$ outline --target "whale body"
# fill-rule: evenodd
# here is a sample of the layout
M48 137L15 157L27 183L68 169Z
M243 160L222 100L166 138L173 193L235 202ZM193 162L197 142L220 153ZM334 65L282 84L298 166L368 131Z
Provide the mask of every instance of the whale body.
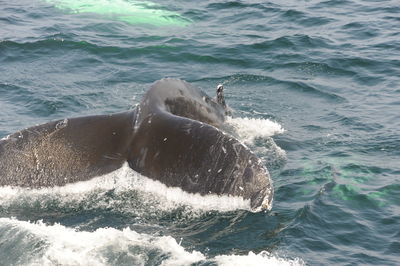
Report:
M163 79L154 83L146 93L138 106L133 110L121 113L81 117L55 121L25 129L8 136L0 141L0 186L16 186L36 188L58 186L85 180L114 171L127 162L132 169L147 177L161 182L169 187L178 187L189 193L210 194L236 196L249 200L253 211L271 208L273 193L272 181L267 170L256 156L243 144L220 128L224 124L226 108L189 83L178 79Z

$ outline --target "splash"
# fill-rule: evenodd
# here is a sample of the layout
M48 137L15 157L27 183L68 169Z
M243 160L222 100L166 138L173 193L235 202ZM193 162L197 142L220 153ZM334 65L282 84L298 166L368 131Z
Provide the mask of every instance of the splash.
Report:
M156 26L186 26L190 23L189 19L183 17L177 13L165 10L164 10L159 6L151 2L144 1L114 0L44 0L59 9L74 13L90 13L99 14L106 17L126 22L130 24L148 24Z
M143 265L150 262L153 259L162 261L163 265L189 265L198 261L205 259L204 255L196 251L190 252L186 251L170 236L154 236L138 233L128 228L120 230L112 228L99 228L93 232L81 231L63 226L59 224L47 225L41 221L33 223L6 218L0 218L0 230L2 237L0 237L0 242L7 241L16 245L13 247L24 247L27 243L36 248L20 249L14 249L13 254L16 258L18 264L41 265L114 265L118 264L129 265Z
M150 215L155 216L161 211L172 212L180 208L186 208L189 215L197 212L218 211L251 210L250 201L239 197L230 196L204 195L188 193L177 187L168 187L160 182L151 179L139 174L130 168L127 163L119 169L109 174L91 179L91 180L74 183L59 187L36 189L31 189L15 187L0 187L0 211L7 213L17 209L35 210L36 209L45 210L55 205L59 209L81 208L86 209L113 209L120 212L143 216ZM153 209L154 213L149 212Z
M272 136L279 134L283 134L285 131L279 123L267 119L257 118L237 118L227 117L227 121L224 125L227 131L232 133L240 141L245 145L249 145L270 171L276 169L280 169L287 161L286 152L277 145L273 139Z
M248 255L221 255L216 257L215 260L220 266L246 266L259 265L264 266L262 265L275 266L285 266L306 265L301 259L296 258L292 260L290 259L286 259L275 256L266 251L263 251L258 254L252 253L254 252L249 252Z
M271 137L275 135L284 133L285 131L279 123L267 119L249 118L246 117L242 118L237 118L227 117L227 124L233 127L234 131L238 134L240 139L246 143L250 144L254 143L255 139L260 138L266 138Z
M225 265L304 265L301 259L283 259L264 251L257 254L251 252L247 255L220 255L208 258L200 252L195 250L191 251L186 250L171 236L155 236L134 231L128 227L121 230L113 228L99 228L93 232L81 231L58 224L48 225L40 221L34 223L7 218L0 218L0 243L7 243L13 247L13 252L1 261L6 263L24 265L166 265L208 265L212 264Z

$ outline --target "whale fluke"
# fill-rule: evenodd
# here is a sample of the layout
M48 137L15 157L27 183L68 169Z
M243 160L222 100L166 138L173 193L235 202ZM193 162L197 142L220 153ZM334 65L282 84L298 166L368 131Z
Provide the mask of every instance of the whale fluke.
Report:
M51 122L20 131L0 140L0 186L46 187L59 186L88 179L114 171L127 162L132 169L152 179L157 180L170 187L178 187L187 192L192 193L237 196L250 201L253 211L270 208L273 194L272 183L268 172L257 157L242 143L221 129L225 119L226 105L222 94L214 100L198 89L179 79L162 79L152 85L135 110L116 114L80 117Z

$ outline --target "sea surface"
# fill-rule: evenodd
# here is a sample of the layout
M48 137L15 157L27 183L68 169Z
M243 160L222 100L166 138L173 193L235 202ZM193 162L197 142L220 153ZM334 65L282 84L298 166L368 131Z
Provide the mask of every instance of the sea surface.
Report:
M230 133L250 147L261 159L270 172L275 188L273 208L269 211L252 213L244 202L215 197L202 198L163 185L138 174L125 165L117 171L85 182L47 189L0 188L0 265L400 265L400 1L349 0L193 1L163 0L151 2L127 0L0 0L0 138L27 127L62 118L127 111L135 106L152 83L164 77L185 79L214 97L217 84L224 84L226 100L234 114L226 122Z

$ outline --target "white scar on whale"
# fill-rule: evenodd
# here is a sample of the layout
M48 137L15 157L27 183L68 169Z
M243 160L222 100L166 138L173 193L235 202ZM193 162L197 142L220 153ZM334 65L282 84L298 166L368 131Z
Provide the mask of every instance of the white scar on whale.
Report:
M166 10L162 7L154 3L146 1L120 0L43 0L46 2L54 6L59 9L72 13L86 13L99 14L105 17L125 22L131 24L148 24L156 26L186 26L190 24L190 20L181 16L180 14Z

